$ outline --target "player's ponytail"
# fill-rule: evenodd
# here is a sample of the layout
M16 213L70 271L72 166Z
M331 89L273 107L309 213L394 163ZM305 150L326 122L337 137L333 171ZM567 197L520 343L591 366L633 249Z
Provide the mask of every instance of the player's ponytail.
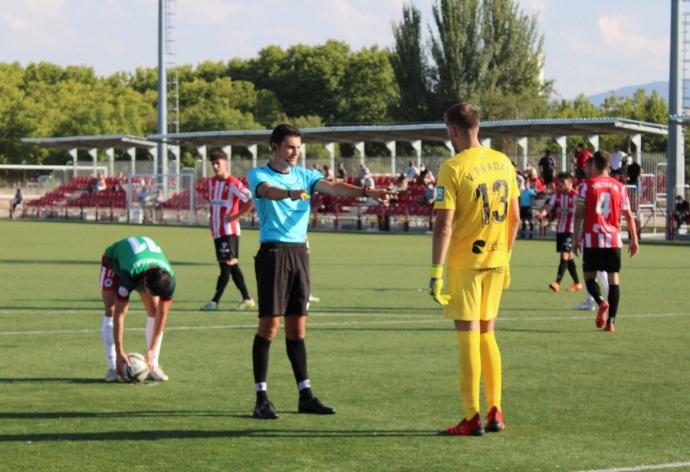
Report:
M170 274L166 271L158 267L153 267L145 272L144 276L147 289L154 295L162 297L168 294L171 288L172 282Z

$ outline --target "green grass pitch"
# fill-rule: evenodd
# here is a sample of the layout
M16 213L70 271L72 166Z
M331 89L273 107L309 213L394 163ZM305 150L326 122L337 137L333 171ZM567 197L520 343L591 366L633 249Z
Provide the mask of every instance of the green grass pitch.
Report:
M281 334L273 344L268 383L271 396L281 416L278 421L262 422L249 418L254 399L251 356L256 315L231 311L239 297L233 285L228 286L221 313L202 313L196 310L211 297L217 274L209 231L203 228L143 227L3 221L0 230L0 470L261 470L494 470L521 471L584 470L690 461L690 307L690 248L643 245L638 259L624 258L618 333L612 335L595 330L593 314L572 311L583 294L551 293L546 287L555 275L557 259L553 242L519 241L513 255L512 288L504 293L497 335L504 361L504 407L508 431L479 438L442 437L436 433L461 417L456 336L427 293L430 235L311 234L313 292L323 300L312 307L308 328L309 370L316 394L338 409L334 417L296 415L297 394ZM162 246L178 273L178 287L160 361L172 379L166 384L106 385L102 381L105 370L100 333L102 310L97 279L101 252L113 240L138 233L150 236ZM142 303L134 297L127 323L126 346L129 351L145 351ZM251 292L256 292L252 258L257 248L257 232L249 230L242 235L241 262Z

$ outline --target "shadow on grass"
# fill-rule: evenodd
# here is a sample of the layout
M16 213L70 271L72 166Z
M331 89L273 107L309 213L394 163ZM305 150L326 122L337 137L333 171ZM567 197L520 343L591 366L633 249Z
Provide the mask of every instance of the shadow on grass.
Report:
M137 418L160 417L224 417L251 418L250 414L233 413L213 411L160 410L162 411L128 411L106 412L73 411L67 412L0 412L0 419L18 419L22 420L41 419L98 418L96 419L119 418Z
M100 259L92 260L75 260L53 259L0 259L0 263L9 264L38 265L38 264L45 265L43 264L58 265L89 265L96 266L100 265ZM182 261L171 261L172 266L216 266L217 264L206 262Z
M0 384L25 383L61 383L84 384L101 384L105 383L102 378L73 378L51 377L46 377L24 378L18 377L20 378L0 378Z
M154 441L170 439L216 439L249 437L256 438L356 438L365 437L369 438L404 437L433 437L443 435L437 431L421 430L317 430L267 429L238 429L213 431L195 430L156 430L134 431L115 431L72 433L1 434L0 435L0 442L49 442L72 441Z

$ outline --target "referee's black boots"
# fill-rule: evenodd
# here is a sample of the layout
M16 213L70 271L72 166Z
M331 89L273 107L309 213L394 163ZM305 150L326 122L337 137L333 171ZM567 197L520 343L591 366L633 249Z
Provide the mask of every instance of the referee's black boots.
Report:
M259 419L277 419L278 415L271 401L267 399L262 400L257 400L253 413L252 417Z
M335 414L335 409L331 407L325 405L316 397L314 396L308 399L300 399L298 406L298 412L301 413L328 415Z

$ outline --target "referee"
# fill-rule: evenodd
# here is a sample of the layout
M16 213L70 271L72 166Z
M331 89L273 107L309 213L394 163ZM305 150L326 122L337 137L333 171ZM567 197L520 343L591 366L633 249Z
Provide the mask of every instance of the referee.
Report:
M260 248L255 259L259 309L259 324L254 340L252 352L256 399L253 417L261 419L277 419L278 415L267 393L267 377L270 346L280 327L280 317L285 316L286 351L293 370L299 393L298 411L302 413L323 414L335 414L335 409L325 405L313 395L307 369L307 354L305 344L306 320L310 289L309 259L306 244L307 230L310 213L310 196L315 192L347 197L369 197L382 201L387 200L389 191L381 189L371 189L325 180L320 172L297 166L301 145L301 130L286 124L280 124L273 131L269 141L272 153L270 162L249 172L248 178L259 219L260 231Z

